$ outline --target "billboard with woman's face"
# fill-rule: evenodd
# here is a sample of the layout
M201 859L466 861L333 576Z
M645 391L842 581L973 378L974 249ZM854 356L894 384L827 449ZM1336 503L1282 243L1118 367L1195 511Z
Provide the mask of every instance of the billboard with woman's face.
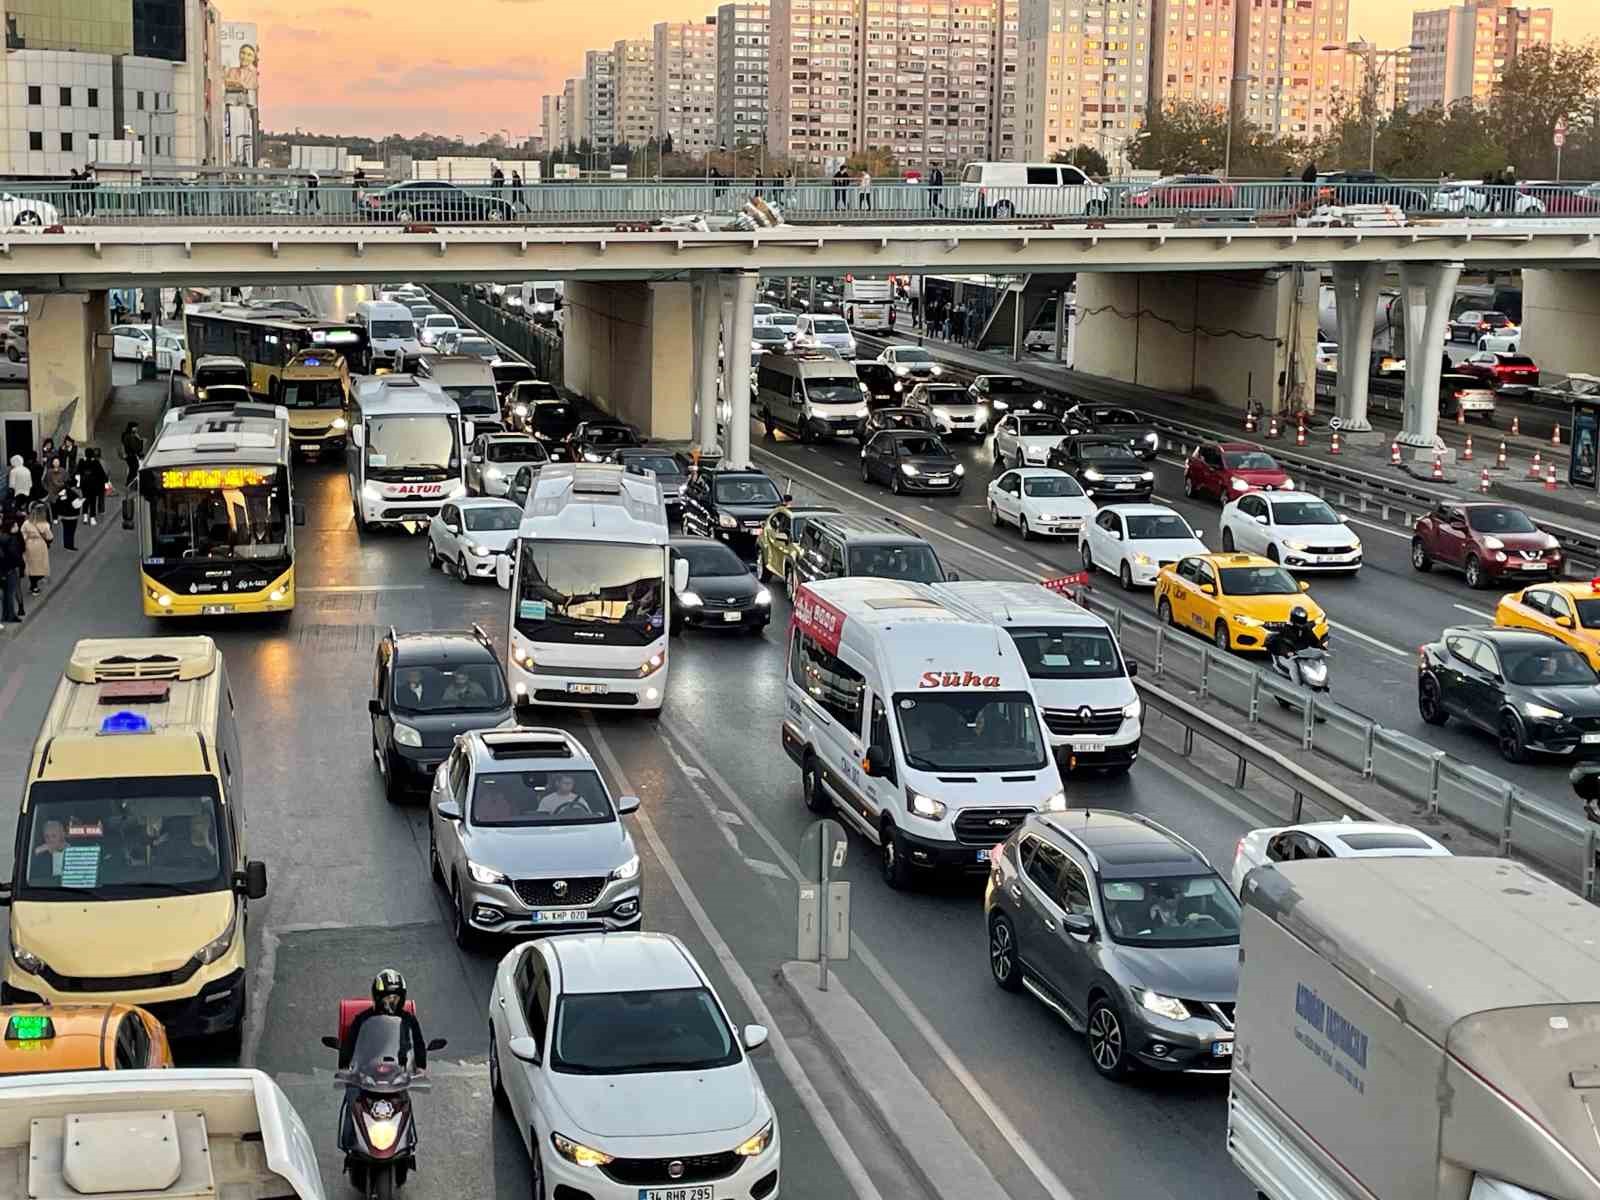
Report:
M254 23L236 22L222 22L220 37L221 60L224 71L224 89L230 98L241 95L247 98L243 101L254 108L256 104L259 85L259 44L257 27Z

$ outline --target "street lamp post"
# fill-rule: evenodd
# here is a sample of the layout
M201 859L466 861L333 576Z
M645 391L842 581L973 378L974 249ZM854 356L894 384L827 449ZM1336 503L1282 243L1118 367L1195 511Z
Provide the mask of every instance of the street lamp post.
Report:
M1367 60L1366 81L1365 89L1370 107L1369 118L1369 171L1375 171L1375 152L1378 121L1378 90L1382 70L1381 63L1384 59L1392 62L1402 54L1420 51L1426 47L1416 43L1390 50L1380 50L1372 43L1360 39L1343 44L1326 44L1321 48L1325 51L1341 51L1362 53Z
M1235 111L1234 100L1235 85L1255 81L1256 77L1248 74L1231 76L1229 81L1228 100L1226 111L1225 160L1222 178L1227 179L1231 178L1231 157Z

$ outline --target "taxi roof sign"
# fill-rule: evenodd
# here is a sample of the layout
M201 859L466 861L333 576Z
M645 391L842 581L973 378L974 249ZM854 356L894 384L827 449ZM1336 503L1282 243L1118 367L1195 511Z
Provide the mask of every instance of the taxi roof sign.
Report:
M56 1036L52 1017L42 1014L18 1014L10 1015L4 1033L4 1041L40 1041L52 1039Z

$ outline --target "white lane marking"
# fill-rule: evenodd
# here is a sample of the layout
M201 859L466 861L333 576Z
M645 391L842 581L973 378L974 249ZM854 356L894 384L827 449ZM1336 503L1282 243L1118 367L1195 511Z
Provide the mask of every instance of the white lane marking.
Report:
M1048 570L1054 570L1058 569L1056 565L1045 561L1036 559L1035 564Z
M1408 659L1412 657L1410 653L1350 627L1330 622L1330 626L1339 630L1341 634L1354 637L1392 655Z
M765 860L745 858L746 863L759 874L787 882L789 878L788 873L781 867Z
M1495 619L1494 614L1466 605L1456 603L1451 606L1469 614L1491 620Z
M852 950L952 1074L959 1081L1052 1200L1073 1200L1073 1194L1020 1132L859 935L852 937ZM741 814L797 884L806 878L791 853L707 759L680 731L670 719L664 717L656 726L671 747L692 758L731 806Z
M837 466L842 468L846 465L844 461L837 459L832 459L833 463Z
M1160 751L1147 750L1140 755L1140 763L1150 763L1169 775L1181 785L1200 793L1216 806L1236 817L1250 828L1259 828L1263 814L1249 812L1214 789L1198 782L1194 774L1181 771L1162 757L1163 746Z
M777 1022L757 988L715 926L670 853L647 812L642 806L635 814L636 822L686 909L748 1007L755 1020L767 1027L774 1057L846 1177L859 1200L883 1200L878 1189L795 1056ZM621 765L591 713L583 713L592 744L598 748L617 785L624 794L635 794L622 769Z
M425 585L311 585L297 587L296 591L308 593L373 593L393 591L401 591L424 590Z
M918 506L927 511L932 512L937 511L933 506L923 503Z

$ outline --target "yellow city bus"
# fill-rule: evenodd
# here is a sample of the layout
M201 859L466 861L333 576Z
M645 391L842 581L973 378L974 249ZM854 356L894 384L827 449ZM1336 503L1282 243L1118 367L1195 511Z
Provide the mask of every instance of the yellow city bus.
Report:
M169 413L139 471L137 521L140 543L140 583L144 614L158 618L288 612L294 605L294 527L304 524L304 508L292 500L290 423L285 408L252 403L202 402Z
M244 361L249 371L251 393L279 404L286 368L302 351L328 350L340 353L352 373L364 374L370 371L370 344L366 331L360 325L230 305L196 305L186 310L187 356L190 363L205 355L234 355Z
M295 450L319 454L325 451L342 453L347 442L350 372L344 357L334 350L314 349L297 352L285 366L278 401L288 412L291 445Z

